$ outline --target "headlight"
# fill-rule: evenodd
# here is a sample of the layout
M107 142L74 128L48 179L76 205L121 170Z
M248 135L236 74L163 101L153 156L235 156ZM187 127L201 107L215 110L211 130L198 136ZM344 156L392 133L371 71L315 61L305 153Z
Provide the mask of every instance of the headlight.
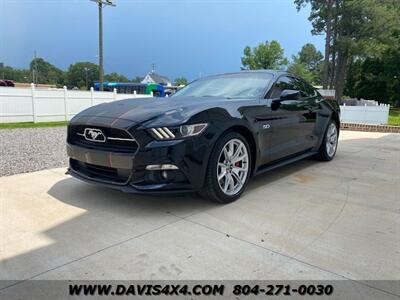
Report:
M205 129L207 127L207 123L203 123L199 124L185 125L180 126L179 132L180 130L181 137L185 137L194 136L201 134Z
M208 124L206 123L201 123L199 124L192 124L184 125L177 127L165 127L151 128L150 131L153 136L154 137L159 140L163 140L174 139L184 138L194 136L196 136L202 133L206 128Z

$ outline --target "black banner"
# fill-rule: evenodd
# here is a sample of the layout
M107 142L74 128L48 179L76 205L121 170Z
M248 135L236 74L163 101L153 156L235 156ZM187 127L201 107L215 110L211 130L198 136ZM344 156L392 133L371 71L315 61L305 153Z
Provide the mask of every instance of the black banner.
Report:
M264 299L268 298L277 299L345 299L357 300L376 299L382 300L389 299L400 299L400 281L353 281L349 280L325 281L313 281L309 280L301 281L205 281L138 281L94 280L90 281L76 280L32 280L28 281L0 281L0 299L116 299L120 298L131 299L240 299Z

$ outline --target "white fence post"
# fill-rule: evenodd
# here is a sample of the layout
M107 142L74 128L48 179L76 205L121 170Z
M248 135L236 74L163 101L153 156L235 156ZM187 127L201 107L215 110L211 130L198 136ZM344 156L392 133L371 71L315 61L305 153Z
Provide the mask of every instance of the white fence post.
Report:
M137 93L135 89L133 93L134 97L135 99L137 97Z
M367 114L367 105L365 102L364 106L363 115L363 123L366 124L367 122L367 116L366 118Z
M31 96L32 106L32 110L33 122L35 123L37 122L36 113L36 102L35 87L34 83L31 83Z
M68 105L67 101L68 103L67 91L67 87L65 86L63 87L64 93L64 105L65 117L65 121L68 121Z
M340 119L342 119L339 121L344 122L341 120L347 120L346 119L346 103L343 103L342 107L341 108L341 114Z
M91 96L90 101L90 106L93 106L94 104L94 88L92 87L90 87Z
M154 98L153 92L152 90L150 94L152 98L153 96Z
M115 87L113 90L114 97L114 101L117 100L117 90Z

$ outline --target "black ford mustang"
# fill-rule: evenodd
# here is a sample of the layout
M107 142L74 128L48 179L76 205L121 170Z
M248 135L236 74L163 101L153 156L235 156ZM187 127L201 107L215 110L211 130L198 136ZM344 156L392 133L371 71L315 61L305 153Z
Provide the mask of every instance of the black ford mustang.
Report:
M337 148L339 128L339 106L333 101L325 101L314 88L303 80L284 72L272 71L243 71L234 73L206 77L193 82L169 98L155 98L131 99L98 105L85 110L74 117L68 127L67 150L70 160L69 174L81 180L135 193L154 193L199 192L207 198L224 203L236 200L243 192L250 177L257 174L312 155L329 162L334 156Z

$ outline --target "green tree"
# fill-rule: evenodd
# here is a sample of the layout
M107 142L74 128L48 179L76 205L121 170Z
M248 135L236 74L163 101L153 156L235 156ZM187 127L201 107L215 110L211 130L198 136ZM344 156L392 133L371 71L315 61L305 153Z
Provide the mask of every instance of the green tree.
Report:
M303 46L301 50L298 54L298 58L299 62L305 65L310 71L314 71L318 69L322 62L323 56L321 52L317 50L313 44L308 43Z
M125 76L121 74L115 73L117 72L113 72L109 74L106 74L104 77L104 81L115 82L129 82L129 79Z
M327 45L332 46L332 50L328 51L325 60L332 54L332 60L330 61L331 73L334 72L332 81L336 91L336 99L340 101L343 91L345 82L349 68L355 60L360 59L364 60L369 57L379 57L389 48L399 43L399 37L398 30L400 27L400 18L398 18L400 11L400 1L386 0L337 0L333 1L311 0L294 0L298 7L307 3L311 3L311 13L309 18L312 22L313 28L313 33L317 34L324 30L333 30L334 34L328 37L327 32ZM328 23L327 15L333 16ZM332 8L327 6L328 2L332 2ZM324 75L324 87L326 84L326 78ZM327 63L324 68L328 68Z
M188 80L184 77L179 77L175 79L174 84L174 85L178 86L182 85L186 85L188 84Z
M90 62L79 62L70 65L68 69L66 79L67 77L67 85L72 87L85 88L92 86L95 81L98 81L99 77L99 69L98 65Z
M323 56L321 52L317 50L313 44L309 44L304 45L299 53L292 58L292 62L289 66L288 71L314 84L318 85L322 83Z
M135 83L139 83L145 78L140 76L139 76L135 76L131 81Z
M265 43L261 43L256 47L252 49L247 45L244 50L244 55L241 60L243 67L242 69L248 69L252 70L259 69L282 69L288 64L288 60L284 56L284 50L276 40L272 40L271 42L266 41Z
M30 71L35 73L37 83L62 85L64 82L65 78L65 74L62 70L58 68L46 61L42 58L36 58L31 61L30 66Z
M314 75L304 63L300 62L300 60L296 58L289 66L288 71L293 74L311 83L315 83L315 77Z
M345 92L348 95L352 97L376 100L380 102L387 103L397 106L400 106L400 53L400 49L390 49L385 51L381 57L371 57L364 59L358 59L352 63L348 71L348 77L346 81Z
M400 4L398 1L382 0L350 0L342 1L339 8L340 17L340 21L337 25L338 29L337 45L338 59L336 68L335 85L337 100L340 100L343 92L345 80L347 76L348 66L356 59L365 59L369 57L379 57L389 48L394 45L393 34L400 26L400 21L398 17L400 10Z
M325 55L323 67L323 87L326 88L328 87L329 75L329 59L331 52L332 28L333 20L336 20L335 15L335 5L333 4L338 4L341 0L293 0L298 10L310 3L311 9L309 19L312 23L313 26L312 33L316 35L323 33L325 33Z
M10 66L5 66L1 72L2 77L4 73L4 79L12 80L16 82L27 83L33 82L32 81L32 76L30 70L26 69L17 69Z

